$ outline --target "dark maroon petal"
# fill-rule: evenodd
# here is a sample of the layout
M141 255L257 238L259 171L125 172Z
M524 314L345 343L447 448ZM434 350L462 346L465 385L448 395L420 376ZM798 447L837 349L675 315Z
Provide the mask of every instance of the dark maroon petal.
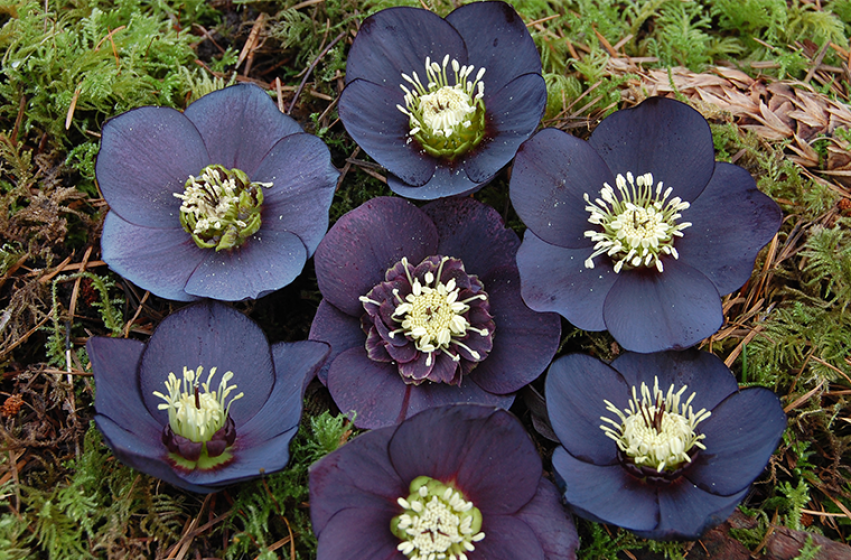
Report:
M658 540L698 540L709 529L725 521L747 494L748 488L731 496L719 496L705 492L684 480L680 483L659 488L660 523L653 531L637 532L640 537Z
M683 231L683 238L676 243L682 261L699 270L713 282L721 295L725 295L741 287L752 275L756 254L768 243L778 230L782 219L782 212L775 202L757 190L754 180L747 171L737 166L719 162L709 183L703 192L683 214L682 220L691 222L692 226Z
M467 273L476 275L480 278L495 268L514 265L514 256L520 244L519 238L513 230L506 228L501 216L494 209L471 198L454 198L436 201L421 208L435 222L440 240L437 250L438 254L460 259L463 263Z
M489 120L486 140L473 151L465 160L463 166L470 180L478 183L486 181L512 160L520 145L534 133L544 112L547 97L546 84L540 74L525 74L513 80L491 96L485 96L487 116Z
M510 5L503 2L483 2L469 4L461 7L449 14L446 19L460 34L466 42L469 62L478 68L485 67L486 71L484 77L486 100L489 87L500 87L522 74L533 73L541 74L541 59L533 40L522 19Z
M121 462L141 472L155 477L185 490L201 493L210 493L212 489L188 482L179 477L166 461L167 451L159 438L154 439L126 430L105 416L99 414L94 417L96 425L104 437L106 443Z
M412 417L398 427L388 446L390 460L403 480L411 480L423 474L444 482L453 481L457 488L484 513L495 514L512 514L530 501L536 493L542 470L540 459L531 440L518 420L507 411L484 406L457 405L430 409Z
M401 78L402 72L413 78L413 72L417 73L423 83L427 82L425 71L425 58L430 57L432 62L441 63L446 54L463 65L467 64L466 48L463 40L451 25L430 11L416 8L399 7L382 10L363 21L349 53L346 68L346 80L347 84L359 78L401 92L400 84L409 85Z
M152 227L172 227L179 223L180 200L173 193L183 193L185 184L190 175L197 175L211 161L198 130L184 115L174 109L161 107L141 107L127 112L106 122L103 127L101 145L96 165L96 172L99 188L112 210L131 223Z
M762 388L752 388L731 395L712 410L712 415L698 425L698 430L707 436L702 442L706 448L700 452L686 476L695 484L705 491L719 495L731 495L746 487L761 474L778 443L786 427L787 420L779 400L773 392Z
M409 117L398 110L397 105L405 106L401 89L394 89L362 80L357 80L348 84L339 99L338 112L347 131L363 150L384 167L407 183L419 186L428 182L435 172L436 160L421 150L415 141L408 142L410 129Z
M492 349L487 358L472 371L470 378L487 391L502 394L514 392L535 379L545 370L558 349L561 332L560 318L556 314L535 312L527 307L520 296L520 275L513 266L497 269L482 278L490 300L490 310L496 326Z
M630 388L617 371L595 358L581 354L570 354L554 361L547 374L545 393L547 410L551 425L559 440L569 453L578 460L600 466L617 464L617 445L601 428L603 416L618 420L615 414L607 411L605 400L609 401L620 410L627 408Z
M155 330L142 357L139 373L139 385L145 404L152 415L164 425L167 421L167 413L156 408L165 401L153 395L154 390L166 394L165 383L171 371L181 381L184 367L193 369L203 365L202 380L204 382L212 367L218 368L212 384L216 386L227 371L232 371L234 376L230 383L246 394L232 406L230 413L238 429L259 410L267 400L274 382L274 371L268 341L259 326L243 314L223 304L215 302L202 302L184 308L166 317Z
M486 537L480 542L474 543L475 549L469 556L492 560L545 560L545 554L536 534L528 524L517 516L497 515L483 511L482 531Z
M566 248L587 248L589 257L594 245L583 234L594 227L588 221L589 215L582 195L587 194L592 201L598 197L605 182L614 187L615 179L605 162L590 144L554 128L542 130L523 144L517 152L510 182L510 193L512 204L523 222L539 237L545 241Z
M343 560L358 559L381 560L406 560L405 556L396 549L400 541L390 532L390 522L394 516L382 509L363 506L338 511L329 521L324 530L319 536L317 548L317 557L326 560Z
M254 180L253 172L275 143L282 138L303 131L297 122L281 112L266 92L254 84L239 84L209 93L191 104L183 114L196 126L202 137L209 153L211 162L223 165L230 169L236 168L245 172Z
M395 426L370 431L355 438L310 467L310 513L314 531L321 536L328 522L335 513L350 508L366 507L385 510L389 515L387 529L391 518L401 512L396 500L400 497L406 497L410 494L409 481L402 480L391 465L387 453L387 445L395 430Z
M433 200L444 197L468 195L481 189L492 177L480 183L472 182L467 176L460 164L452 165L442 161L437 163L434 173L427 183L420 186L409 185L393 175L387 175L387 186L395 193L403 197L415 200Z
M360 326L359 319L343 313L323 299L320 303L311 325L309 336L309 340L321 341L330 345L331 349L323 367L319 370L318 375L321 382L327 385L327 372L330 365L339 354L352 347L363 347L366 337Z
M344 414L355 413L353 421L356 427L372 429L391 425L403 420L409 397L410 386L404 383L399 374L396 366L388 363L374 362L367 357L365 349L361 346L351 348L343 352L331 363L327 378L327 386L335 403Z
M542 240L528 229L517 254L517 263L521 278L521 291L523 299L529 307L537 311L555 311L579 328L590 331L601 331L607 329L603 318L603 306L610 289L618 278L607 258L599 259L594 269L585 269L584 262L592 252L592 248L565 249Z
M318 284L325 299L340 310L352 316L360 317L364 313L363 305L358 298L368 293L375 285L384 280L384 273L404 257L414 266L437 249L438 239L436 227L425 214L410 203L399 198L379 197L369 201L340 218L329 231L319 246L314 257Z
M716 332L723 322L720 298L712 282L698 271L674 259L666 259L664 273L646 270L635 270L623 272L610 290L603 307L604 320L609 331L621 346L630 351L645 353L688 348Z
M713 354L693 349L649 354L623 353L611 363L611 367L618 371L623 377L628 385L639 388L642 382L652 389L655 377L658 377L660 389L666 392L672 383L678 389L684 385L688 386L683 399L687 398L692 392L696 393L693 405L695 411L702 409L711 410L727 397L739 389L735 378L722 360Z
M534 533L542 546L546 560L575 560L575 554L579 544L579 539L576 529L570 516L562 505L560 495L554 484L548 480L541 478L534 499L521 509L515 516L527 523Z
M650 531L658 525L660 515L655 486L642 483L624 470L620 465L598 466L578 460L560 447L553 453L553 466L557 474L566 484L565 498L577 514L592 520L617 525L632 531Z
M715 164L714 146L709 125L700 113L683 103L668 98L652 97L635 107L618 111L605 118L594 131L589 141L615 175L630 172L635 176L651 172L655 183L662 182L673 189L672 196L688 201L694 200L703 190L712 176Z
M275 231L263 228L235 249L216 252L212 250L207 250L207 256L190 277L186 285L187 293L196 296L228 301L239 301L247 299L257 299L289 284L300 274L307 259L307 250L301 239L293 233Z
M514 400L514 395L502 395L490 393L468 378L464 378L460 385L449 385L441 383L426 383L412 388L408 405L403 417L409 417L421 411L449 404L462 403L486 405L506 409L510 408Z
M330 161L330 153L324 142L312 135L300 133L284 138L274 145L251 177L252 181L274 183L272 188L263 188L264 198L262 216L264 230L287 231L297 234L307 248L308 254L312 255L328 228L328 211L332 201L339 173Z
M135 225L124 220L114 212L109 212L105 219L101 241L102 257L112 270L145 290L149 290L157 296L178 301L190 301L198 298L185 292L186 282L205 257L204 251L198 247L189 235L180 227L168 229L156 229Z

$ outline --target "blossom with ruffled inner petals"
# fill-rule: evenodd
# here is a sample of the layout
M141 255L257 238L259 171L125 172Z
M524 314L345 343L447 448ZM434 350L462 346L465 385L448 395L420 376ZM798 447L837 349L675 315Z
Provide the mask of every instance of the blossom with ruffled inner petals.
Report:
M750 278L757 253L778 232L782 215L777 204L758 190L753 178L742 167L715 161L712 136L708 123L697 111L682 103L668 98L652 98L631 109L617 111L601 122L587 143L555 129L545 129L526 142L517 153L510 186L512 204L528 228L518 255L524 299L533 310L558 312L576 326L587 331L608 330L621 346L636 353L688 348L717 331L723 322L720 296L733 292Z
M587 355L573 354L557 359L550 368L546 382L546 404L552 427L563 447L557 448L552 459L556 477L562 484L566 501L578 515L594 521L618 525L643 537L655 539L697 539L710 528L724 521L746 496L752 482L761 474L786 428L786 417L777 395L761 387L739 390L735 377L716 355L692 349L684 351L651 354L623 353L609 365Z

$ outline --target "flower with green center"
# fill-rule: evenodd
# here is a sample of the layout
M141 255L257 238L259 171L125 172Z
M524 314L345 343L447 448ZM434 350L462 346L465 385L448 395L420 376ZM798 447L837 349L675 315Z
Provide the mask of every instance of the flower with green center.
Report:
M391 532L402 541L396 548L412 560L427 560L431 558L439 558L449 560L467 560L466 554L476 549L474 544L484 539L486 535L480 531L482 524L482 513L456 489L439 481L426 476L419 476L410 483L410 494L407 498L401 497L396 501L405 511L391 520Z

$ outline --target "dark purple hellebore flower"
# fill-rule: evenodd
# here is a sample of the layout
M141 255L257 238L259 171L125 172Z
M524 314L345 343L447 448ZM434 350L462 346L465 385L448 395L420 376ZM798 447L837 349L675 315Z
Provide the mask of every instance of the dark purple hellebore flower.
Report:
M503 2L476 2L459 7L444 19L425 9L399 7L382 10L364 21L351 48L346 67L346 87L339 100L339 116L352 138L373 158L389 171L388 184L394 192L412 199L428 200L477 191L513 158L520 144L534 132L543 114L546 102L546 86L541 74L541 58L524 23L511 6Z
M595 521L618 525L648 539L697 539L710 528L724 521L745 497L752 482L762 473L786 426L786 418L776 394L764 388L752 388L740 391L734 376L719 358L710 353L692 350L651 354L624 353L609 365L589 356L572 353L553 362L546 381L546 401L551 424L563 447L557 448L552 459L557 478L563 483L565 499L579 516Z
M289 460L288 446L298 429L304 388L329 353L327 345L309 341L269 344L259 326L236 310L215 301L188 306L164 319L146 344L130 339L94 337L86 343L96 383L96 424L119 461L186 490L207 493L239 481L282 470Z
M105 220L101 242L103 259L113 271L160 297L183 301L205 298L234 301L260 297L293 282L327 230L328 213L339 173L330 163L330 152L321 140L303 132L297 122L281 113L266 93L255 85L243 84L210 93L190 105L183 113L167 107L144 107L132 110L105 122L96 168L99 187L110 208Z
M473 405L448 405L424 411L397 425L374 430L355 438L310 467L310 508L313 528L318 538L317 560L348 560L353 558L391 560L442 558L449 560L573 560L578 543L575 527L561 505L556 487L542 476L542 464L533 443L516 417L503 410Z
M374 428L394 424L421 410L444 404L464 402L510 407L515 392L542 373L554 355L560 340L560 318L555 314L540 314L529 309L520 298L520 282L514 258L520 242L515 232L505 228L497 211L472 199L446 199L433 202L420 209L403 199L384 197L371 200L337 220L320 245L314 258L319 289L324 296L313 322L309 338L331 344L330 366L320 372L320 380L327 385L335 402L343 412L355 411L357 427Z
M682 103L666 98L651 98L634 108L616 112L600 122L587 143L555 129L543 129L518 150L510 185L512 204L528 228L517 257L524 301L534 310L558 312L576 326L587 331L608 330L624 349L644 353L689 347L717 331L723 321L720 298L742 286L750 278L757 253L776 233L783 217L777 204L757 190L754 180L742 167L715 161L712 136L708 123L697 111Z

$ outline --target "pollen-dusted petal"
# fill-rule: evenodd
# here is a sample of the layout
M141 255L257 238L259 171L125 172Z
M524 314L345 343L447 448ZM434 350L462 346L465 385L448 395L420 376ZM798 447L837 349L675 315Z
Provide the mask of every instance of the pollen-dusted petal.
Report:
M387 178L388 187L395 193L403 197L415 200L432 200L447 197L459 197L476 192L494 177L490 177L479 183L470 180L459 163L448 163L443 161L437 163L431 178L422 185L410 184L404 181L404 177L397 177L391 174Z

